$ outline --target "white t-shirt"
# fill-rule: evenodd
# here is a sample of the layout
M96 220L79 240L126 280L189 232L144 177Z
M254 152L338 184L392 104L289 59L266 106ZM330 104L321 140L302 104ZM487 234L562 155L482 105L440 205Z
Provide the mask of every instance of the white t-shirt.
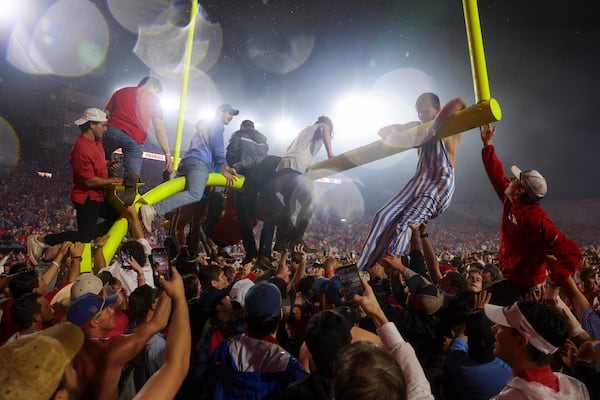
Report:
M103 269L102 271L108 270L114 277L120 280L126 292L127 296L138 287L137 273L131 269L123 269L121 263L118 259L109 266ZM145 283L151 287L155 287L153 277L152 269L148 258L151 254L152 248L146 238L141 238L136 240L144 247L144 252L146 256L145 263L142 267L144 272Z

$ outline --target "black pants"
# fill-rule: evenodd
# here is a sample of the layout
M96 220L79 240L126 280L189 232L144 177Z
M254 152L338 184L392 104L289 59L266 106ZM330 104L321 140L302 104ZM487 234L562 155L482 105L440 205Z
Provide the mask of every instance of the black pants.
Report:
M301 240L313 214L315 209L314 192L314 185L311 179L305 175L293 170L286 169L279 172L276 178L276 185L277 189L284 199L284 209L282 217L278 223L277 234L279 239L280 232L283 236L283 241L291 245L296 241ZM295 224L292 221L292 217L296 210L296 202L300 205Z
M247 181L244 187L243 191L234 192L234 201L241 237L246 254L251 257L255 257L259 254L257 249L253 231L253 225L254 213L257 195L256 187Z
M62 243L66 241L76 242L77 241L86 243L107 233L116 220L119 218L119 214L106 202L93 201L88 198L84 204L77 203L73 203L77 213L77 221L78 231L67 231L55 234L49 234L45 235L44 240L46 244L51 246ZM100 217L105 220L100 223L97 222Z

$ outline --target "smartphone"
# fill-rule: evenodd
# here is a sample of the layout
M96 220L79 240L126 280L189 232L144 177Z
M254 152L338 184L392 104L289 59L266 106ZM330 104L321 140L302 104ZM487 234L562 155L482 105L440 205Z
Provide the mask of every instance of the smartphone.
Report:
M359 273L356 263L351 264L345 265L338 268L336 273L340 279L342 291L343 296L347 302L351 302L352 297L355 293L362 296L364 294L362 285Z
M160 286L159 279L162 278L166 280L170 280L170 272L169 257L168 253L167 248L154 248L151 252L150 259L152 267L155 286L158 287Z
M121 251L119 256L120 258L121 265L123 269L132 269L132 265L127 261L130 257L130 254L126 251Z

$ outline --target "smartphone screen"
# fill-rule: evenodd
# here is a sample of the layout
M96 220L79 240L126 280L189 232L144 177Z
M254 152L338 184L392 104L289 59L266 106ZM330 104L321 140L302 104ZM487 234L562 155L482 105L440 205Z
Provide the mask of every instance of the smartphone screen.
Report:
M155 286L159 287L159 279L162 278L166 280L170 280L170 272L169 259L168 252L166 248L154 248L151 252L151 261L152 267Z
M128 260L130 258L130 254L126 251L121 251L120 254L120 260L122 268L127 269L132 269L132 267Z
M363 291L362 284L360 278L358 269L356 264L350 264L341 267L337 269L337 275L339 276L341 284L343 296L347 302L350 302L354 294L363 295Z

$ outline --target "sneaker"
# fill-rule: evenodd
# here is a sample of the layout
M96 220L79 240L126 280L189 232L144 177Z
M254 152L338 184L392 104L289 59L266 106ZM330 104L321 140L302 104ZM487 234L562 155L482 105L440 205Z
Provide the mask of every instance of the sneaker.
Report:
M40 263L43 252L46 247L46 245L38 240L38 235L31 235L27 237L28 253L30 261L33 265L37 265Z
M140 214L143 224L145 228L148 232L152 232L152 223L156 216L157 216L157 212L156 211L152 205L144 204L140 207Z
M127 207L133 204L137 195L137 184L139 180L139 176L134 172L129 172L122 182L125 188L122 196L122 200L125 206Z

